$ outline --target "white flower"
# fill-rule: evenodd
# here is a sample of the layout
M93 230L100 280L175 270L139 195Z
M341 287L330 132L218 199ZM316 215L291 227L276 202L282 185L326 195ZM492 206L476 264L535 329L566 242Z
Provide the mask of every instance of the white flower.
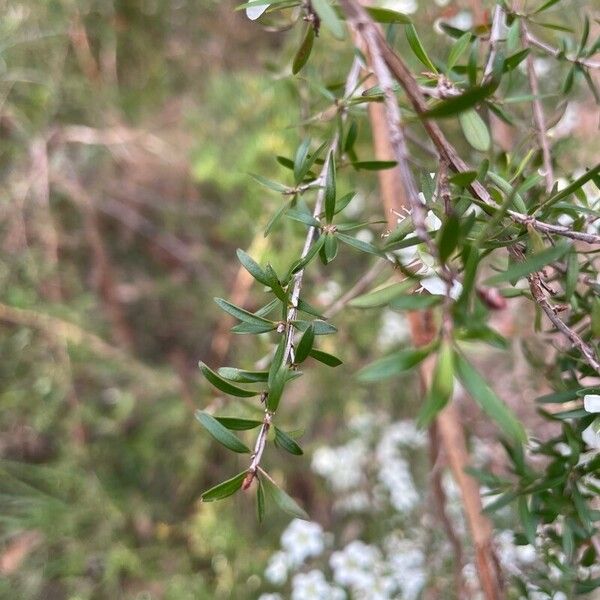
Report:
M294 519L282 534L281 539L281 546L287 555L292 566L296 566L302 563L309 557L319 555L324 549L325 545L323 531L322 527L317 523L298 519Z
M382 7L406 14L412 14L416 12L418 8L418 2L415 0L385 0Z
M592 448L596 449L600 449L600 432L598 431L600 424L600 422L597 418L593 423L586 428L582 433L582 438L585 443Z
M343 590L331 585L327 582L323 573L315 569L307 573L300 573L294 576L292 580L292 589L291 600L344 600L346 596Z
M420 280L421 287L433 295L441 295L445 296L447 292L447 287L445 282L437 275L430 275ZM450 297L455 300L459 297L462 291L462 285L458 280L453 280L452 286L449 292Z
M359 540L355 540L347 545L343 550L334 552L330 558L330 565L334 574L334 580L341 585L350 587L363 589L372 587L374 580L373 570L376 563L380 560L381 556L379 551L375 546L370 546Z
M246 16L251 20L257 20L266 11L269 6L268 2L264 3L266 4L255 5L245 8Z
M600 413L600 395L596 394L586 394L584 397L584 407L587 412L592 413Z
M258 600L283 600L283 598L280 594L276 593L262 593L258 598Z
M428 230L431 231L437 230L441 227L442 223L440 219L432 212L434 211L429 210L425 219L425 224Z
M377 347L381 350L384 351L404 340L407 340L409 336L409 325L405 314L386 309L383 313L381 319L381 327L376 340Z
M288 576L289 560L287 556L284 552L279 551L272 555L265 571L265 576L269 582L275 585L283 585L286 581Z
M365 443L359 439L354 439L344 445L336 448L324 447L318 449L313 453L312 467L313 471L326 478L336 491L346 491L358 487L364 480L363 474L367 451Z

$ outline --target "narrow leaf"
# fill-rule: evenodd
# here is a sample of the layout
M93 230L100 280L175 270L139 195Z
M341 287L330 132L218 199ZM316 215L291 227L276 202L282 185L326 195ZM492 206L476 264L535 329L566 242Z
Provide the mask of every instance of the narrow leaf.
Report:
M268 280L263 270L246 252L241 249L237 249L237 255L240 262L244 267L256 280L265 285L269 286Z
M275 444L294 455L302 455L303 451L296 441L294 440L288 435L277 427L274 427L275 433Z
M459 122L466 139L473 148L481 152L485 152L489 150L491 138L487 126L483 120L474 109L469 109L459 114Z
M223 482L211 488L202 494L201 497L202 502L209 502L223 499L232 495L240 489L246 476L247 472L243 471L230 479Z
M300 364L308 357L313 345L315 335L314 328L311 324L306 330L303 335L297 347L294 360L295 364Z
M195 413L196 418L210 434L213 437L220 443L229 449L237 453L250 453L250 449L223 425L208 413L198 410Z
M378 381L401 374L411 369L427 357L435 346L428 346L426 347L400 350L375 361L360 370L357 375L358 380L363 382Z
M328 223L331 223L335 210L336 188L336 183L335 160L333 151L331 151L328 158L326 175L325 180L325 216Z
M280 488L269 478L265 476L261 478L266 492L280 509L293 516L305 520L309 520L309 517L305 511L300 507L296 501Z
M406 281L387 286L356 297L349 302L348 305L357 308L370 308L384 306L388 304L397 297L403 294L413 285L412 282Z
M292 67L292 72L295 76L305 66L310 56L312 50L315 34L313 26L309 24L305 34L303 40L294 57Z
M325 26L334 36L336 38L340 40L344 39L345 35L345 30L342 22L336 12L326 0L312 0L312 5Z
M199 368L206 379L213 385L226 394L238 397L252 397L258 395L258 392L248 390L235 386L221 377L213 371L204 363L200 360L199 364Z
M330 354L313 348L309 353L311 357L328 366L332 367L336 367L342 364L344 362L335 356Z
M415 55L420 61L424 65L433 73L437 73L437 70L428 56L419 38L416 30L413 24L409 23L405 29L407 39L410 46Z

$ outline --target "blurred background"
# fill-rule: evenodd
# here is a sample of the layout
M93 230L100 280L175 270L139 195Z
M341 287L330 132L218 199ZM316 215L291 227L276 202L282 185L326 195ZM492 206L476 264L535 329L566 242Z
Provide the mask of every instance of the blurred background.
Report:
M451 598L452 555L439 526L431 526L432 500L427 490L427 452L424 439L405 418L418 406L415 376L358 386L352 376L358 368L409 339L404 316L394 313L346 311L333 319L340 333L322 346L344 358L338 369L316 367L293 388L280 417L287 430L303 429L304 456L295 459L273 448L265 458L269 468L311 515L314 527L290 526L286 515L273 511L261 526L256 521L253 495L241 494L217 504L199 504L199 493L246 466L214 443L193 418L194 409L210 406L228 415L250 408L226 405L200 378L196 364L251 366L267 352L268 344L230 335L231 323L211 300L218 295L251 309L263 301L235 260L235 248L244 248L258 260L284 269L299 255L301 225L288 222L266 241L262 229L281 200L248 177L250 171L275 179L288 177L274 157L292 156L304 133L298 124L325 104L303 79L290 77L290 62L302 32L251 23L229 0L2 0L0 28L0 597L10 599L167 599L254 598L274 592L290 597L286 582L294 570L311 574L314 586L352 558L350 550L333 560L317 558L360 538L372 551L373 562L385 569L387 555L406 559L393 569L416 574L416 582L390 583L387 597L416 597L428 575L423 565L435 567L432 597ZM490 363L487 374L516 405L540 384L524 357L528 350L542 351L531 338L523 351L490 350L479 356ZM346 251L328 271L313 269L306 284L311 302L325 310L371 266L368 257ZM430 26L440 17L465 29L482 16L480 2L396 2L388 7L413 12L431 49L450 43ZM309 72L324 84L343 79L352 59L351 49L324 34ZM358 200L348 212L349 219L382 218L375 174L361 174ZM524 311L497 318L501 330L518 340L519 319L531 319ZM372 158L366 125L360 131L361 158ZM563 127L590 129L581 110ZM495 460L492 442L479 451L480 460ZM398 451L397 440L412 440L410 448ZM582 145L571 143L573 164ZM354 175L347 174L343 185L352 190ZM353 551L363 558L370 553L355 545ZM377 460L393 467L384 473ZM475 429L478 415L469 414Z

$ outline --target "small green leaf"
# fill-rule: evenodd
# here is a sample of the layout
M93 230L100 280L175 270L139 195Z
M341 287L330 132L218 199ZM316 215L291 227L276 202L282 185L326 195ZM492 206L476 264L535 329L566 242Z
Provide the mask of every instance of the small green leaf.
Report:
M477 172L473 171L463 171L455 174L449 177L449 182L460 187L467 188L477 177Z
M289 379L288 378L288 369L287 365L281 365L275 373L272 383L269 387L268 393L266 401L266 406L269 411L274 412L277 410L284 390L285 385Z
M295 76L305 66L310 56L312 50L315 34L313 26L309 24L305 34L303 40L294 57L292 65L292 72Z
M494 392L480 375L463 356L457 353L455 356L455 362L457 374L466 390L488 416L496 422L504 434L510 439L516 442L525 442L527 438L523 426L511 410Z
M373 171L390 169L397 165L397 161L390 160L388 161L370 160L372 161L356 161L351 163L354 168L358 170L369 170Z
M519 516L525 535L531 545L535 546L536 534L536 522L531 513L528 505L526 496L520 496L518 499L517 504Z
M343 40L345 36L345 30L342 22L336 12L326 0L312 0L312 5L325 26L338 40Z
M333 151L331 151L327 161L327 168L325 180L325 216L328 223L331 223L335 211L336 189L336 178L335 159Z
M261 283L268 286L269 285L267 277L263 270L246 252L241 249L237 249L237 255L240 262L244 267L252 276L255 279Z
M506 58L504 65L504 71L508 72L514 70L528 55L530 51L529 47L522 50Z
M218 369L218 374L225 379L241 383L246 383L267 382L268 371L249 371L231 367L222 367Z
M339 240L348 245L363 252L375 255L376 256L381 256L381 252L377 248L371 244L358 239L339 232L337 231L336 236Z
M600 163L599 163L584 173L584 174L562 190L558 192L541 204L540 209L554 204L560 200L567 197L583 186L586 182L600 174Z
M413 21L407 15L387 8L371 7L365 7L365 9L370 16L375 22L389 24L409 24Z
M275 444L282 448L288 452L294 455L302 455L303 451L301 447L297 444L297 442L284 432L278 428L274 426L275 434Z
M424 65L433 73L437 73L437 70L428 56L419 38L416 30L413 24L411 23L406 26L405 30L407 39L410 46L415 55L420 61Z
M286 213L286 217L287 217L295 221L301 222L311 227L320 227L319 221L309 213L304 211L293 209L289 209Z
M377 289L366 294L356 297L349 302L348 305L357 308L372 308L386 305L399 296L406 293L406 292L413 284L409 281L399 282L391 285Z
M274 322L268 320L258 316L227 301L221 298L214 298L215 303L226 312L243 322L266 327L270 327L270 329L275 329L276 326Z
M243 471L230 479L223 482L209 489L201 495L201 502L209 502L223 499L232 495L240 489L246 476L247 472Z
M307 162L310 145L310 139L306 138L300 145L297 150L294 160L294 164L293 168L294 174L294 179L297 185L303 180L304 176L308 170L305 166ZM312 26L310 29L312 30Z
M471 42L472 35L470 32L466 32L454 43L451 49L448 57L447 66L448 70L451 70L455 65L458 60L467 48Z
M326 234L325 238L325 242L322 251L325 264L328 264L334 260L337 255L338 249L338 243L337 239L334 235L330 234Z
M200 360L199 367L202 373L210 383L226 394L238 397L252 397L258 395L258 392L243 389L233 385L221 377L213 371L204 363Z
M300 507L296 501L274 483L269 477L261 477L266 492L280 509L293 516L305 520L309 520L309 517L305 511Z
M458 118L465 137L471 146L475 149L481 152L485 152L489 150L491 140L487 126L483 120L474 109L469 109L459 114Z
M231 332L237 334L250 334L255 335L268 332L274 330L274 327L263 324L243 322L231 328Z
M260 477L256 479L258 482L256 495L257 507L257 515L259 523L263 522L265 514L265 497L264 488Z
M270 180L260 175L251 173L249 175L257 182L265 187L274 191L282 193L288 191L288 188L284 185L280 183Z
M508 281L517 280L543 268L544 266L557 260L563 256L570 250L570 245L568 241L556 243L556 246L552 246L541 252L530 255L527 260L511 265L507 270L497 274L485 281L486 285L495 285L502 282Z
M561 0L548 0L545 2L532 13L533 14L537 14L551 7L559 2Z
M261 425L262 421L253 419L249 419L233 417L215 417L218 422L225 427L230 430L242 431L247 430L253 429Z
M300 259L293 264L290 270L292 274L294 274L302 270L318 253L325 242L325 236L321 235L313 244L309 250L305 257Z
M421 294L414 293L414 294L399 297L390 302L390 308L397 310L417 310L429 308L438 304L442 301L442 296Z
M437 356L437 360L433 374L431 386L424 404L421 409L417 418L418 426L425 427L429 425L447 404L451 398L454 386L454 377L453 354L452 348L449 343L444 342L441 346Z
M447 218L440 231L438 245L439 258L442 263L445 263L455 250L459 240L460 228L460 222L458 216L453 213Z
M335 214L337 214L343 210L356 196L356 192L351 192L347 194L336 200L335 210Z
M237 453L250 453L250 449L244 444L222 424L213 417L207 413L199 410L198 409L195 413L196 418L210 434L215 439L220 443L229 449Z
M288 204L284 204L278 208L269 220L265 228L264 233L264 237L268 236L275 225L280 221L282 217L285 213L288 207Z
M429 346L425 347L400 350L377 360L363 368L358 372L357 377L359 381L369 382L372 381L378 381L398 375L411 369L417 365L429 355L435 346Z
M315 335L327 335L332 334L337 332L337 328L331 324L319 319L310 322L302 320L296 320L292 323L301 331L305 331L308 327L312 326L314 330Z
M308 357L313 345L315 335L314 328L311 324L306 330L302 336L296 350L294 361L296 364L300 364Z
M342 364L344 362L335 356L330 354L313 348L309 353L311 357L328 366L332 367L336 367Z
M438 103L431 109L425 112L421 117L426 119L429 118L441 118L452 117L460 113L473 107L492 94L496 86L496 82L491 82L482 86L474 86L468 89L460 95L449 98Z
M358 134L358 126L356 121L352 120L349 126L344 145L344 152L347 153L351 152L353 148L357 138Z

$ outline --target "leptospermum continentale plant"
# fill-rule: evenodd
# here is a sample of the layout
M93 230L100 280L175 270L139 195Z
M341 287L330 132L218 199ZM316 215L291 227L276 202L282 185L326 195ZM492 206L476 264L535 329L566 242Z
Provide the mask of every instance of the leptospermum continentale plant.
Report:
M578 13L577 32L551 18L563 3L556 0L523 3L497 2L486 21L466 30L441 22L449 43L430 53L409 16L391 10L363 5L356 0L272 0L252 0L242 6L249 16L289 30L300 39L291 66L291 82L304 77L314 44L331 45L330 34L338 40L332 52L347 44L354 51L345 83L327 84L311 76L318 116L303 123L311 135L300 139L292 158L277 157L282 169L281 182L254 175L254 181L281 197L281 204L265 228L267 236L288 218L305 226L302 252L286 271L278 273L239 249L237 259L271 298L254 313L220 298L216 304L239 321L233 333L272 336L273 346L269 367L257 371L226 367L215 370L200 362L205 379L226 395L255 399L265 411L262 420L197 413L198 420L218 442L234 452L248 454L247 468L201 495L204 501L220 500L242 489L255 488L259 520L269 499L294 516L305 517L303 509L274 481L261 464L270 441L294 455L303 454L297 440L276 425L287 391L305 366L318 363L334 369L342 360L319 349L319 336L335 334L336 328L307 301L303 286L305 272L320 260L326 266L342 251L365 253L390 270L387 284L343 299L355 307L385 307L414 314L427 311L430 330L426 340L415 338L415 347L385 356L362 371L363 380L381 379L420 367L426 387L418 421L422 428L440 422L440 435L463 497L484 598L502 598L508 592L494 558L473 477L499 498L485 509L489 513L511 504L520 518L522 539L535 546L549 568L536 574L536 590L549 594L558 589L575 596L600 586L600 575L587 568L600 560L596 495L600 490L600 457L589 449L590 439L598 439L599 418L583 406L583 398L597 398L599 382L600 286L598 282L600 165L593 153L571 172L565 172L559 146L548 131L565 112L568 96L587 89L597 103L600 99L594 80L600 39L592 39L590 15ZM541 415L560 424L560 434L542 443L529 444L524 426L464 355L464 344L477 342L503 346L506 342L489 324L490 311L518 298L532 301L536 316L531 329L548 335L555 347L552 362L539 365L555 392L536 399ZM373 245L352 233L370 224L344 221L344 211L356 194L343 192L345 172L394 168L404 193L398 219ZM510 459L511 472L503 477L471 469L450 442L450 432L463 431L450 409L456 379L497 427ZM383 103L386 133L393 161L371 160L357 156L358 130L369 126L365 105ZM541 93L534 57L553 60L548 94ZM500 121L513 128L511 150L503 151L495 140L494 124ZM402 33L420 67L413 72L395 48ZM235 431L256 430L253 446L243 442ZM518 592L527 596L530 582L519 581ZM458 153L466 141L470 149L468 158ZM408 139L419 139L419 149L411 150ZM532 452L545 460L530 461Z

